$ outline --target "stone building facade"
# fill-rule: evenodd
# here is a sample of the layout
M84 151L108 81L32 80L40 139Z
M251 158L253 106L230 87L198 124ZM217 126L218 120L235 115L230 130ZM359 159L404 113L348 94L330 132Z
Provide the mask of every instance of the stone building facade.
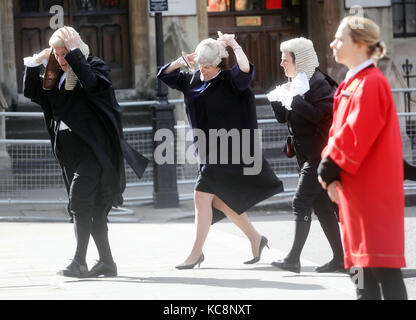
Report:
M169 61L179 56L182 51L191 52L199 41L209 36L219 27L242 34L240 38L250 55L250 59L260 64L264 54L262 45L256 37L263 37L257 30L265 29L263 33L267 34L272 26L265 23L284 21L281 25L281 36L268 41L264 48L270 48L270 41L275 41L274 51L267 51L275 55L272 65L266 67L266 72L271 69L279 69L280 53L278 49L279 42L288 37L305 36L313 40L320 60L321 68L340 82L347 71L335 63L329 46L341 18L351 13L346 6L348 0L269 0L250 1L250 3L258 4L258 8L254 5L246 11L230 10L229 14L223 17L219 12L208 12L207 5L212 0L169 0L169 3L186 3L195 2L195 10L193 14L185 15L167 16L163 18L165 49L165 60ZM124 58L123 63L127 65L128 72L119 73L130 78L117 90L119 99L152 99L155 95L155 80L156 66L154 18L148 13L148 0L114 1L120 5L114 9L121 11L122 6L127 13L127 44L123 44L128 52L128 61ZM0 86L9 106L23 101L18 87L21 80L20 58L23 53L17 43L20 39L21 23L18 19L17 8L22 1L16 0L2 0L0 5ZM415 67L416 37L401 38L393 36L393 6L389 5L385 7L364 8L365 14L376 21L381 26L383 38L389 49L388 57L380 63L380 67L385 69L393 87L404 87L406 83L403 78L402 65L407 57ZM58 3L76 12L75 5L81 6L90 3L94 8L86 13L88 17L82 20L78 11L73 14L75 22L80 25L86 21L90 21L93 9L106 11L105 4L109 2L104 0L72 1L67 0L55 1L39 0L41 7L53 3ZM261 18L259 26L244 25L240 27L238 24L241 18ZM269 3L279 3L283 10L265 10ZM222 0L230 6L241 6L242 0ZM258 91L267 91L271 78L267 84L263 84ZM95 20L100 23L105 20L101 19L92 20L89 25L92 29ZM227 17L231 23L221 25L220 21L224 21ZM399 102L397 110L401 111L405 109ZM109 38L104 35L99 41L105 42ZM178 97L178 93L170 92L170 97ZM25 21L30 21L30 15L24 15ZM246 41L242 31L249 35ZM44 15L43 19L48 20L51 16ZM411 82L412 87L416 85L416 79ZM295 11L298 13L293 17L289 16ZM273 77L280 80L277 72ZM177 113L178 118L182 118L183 114ZM290 24L301 26L291 28ZM393 0L393 4L401 1ZM67 24L69 18L65 16Z

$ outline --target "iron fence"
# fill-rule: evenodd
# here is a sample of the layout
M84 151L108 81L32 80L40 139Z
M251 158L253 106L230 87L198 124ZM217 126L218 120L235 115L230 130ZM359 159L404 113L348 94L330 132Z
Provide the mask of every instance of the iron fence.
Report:
M20 140L2 139L0 143L0 150L6 150L10 158L10 165L5 169L0 170L0 203L48 203L65 202L67 198L61 175L61 170L51 151L50 140ZM277 175L284 178L296 178L298 174L296 160L287 158L279 151L283 148L287 134L287 128L285 124L280 124L274 119L260 119L258 123L262 133L262 143L263 153L268 160ZM127 142L140 153L152 160L153 154L153 136L152 127L139 127L137 128L124 128L124 134ZM140 181L126 163L127 190L135 188L148 188L148 193L140 196L129 195L125 197L125 201L150 201L152 197L153 174L152 161ZM412 146L412 138L409 133L416 132L416 123L408 120L416 116L416 113L398 113L402 136L403 156L409 163L416 164L416 155ZM178 184L193 184L196 178L197 170L197 165L179 163L176 167ZM11 117L44 117L41 112L0 112L0 116ZM143 101L119 103L122 107L126 107L152 104L156 101ZM394 92L409 92L416 91L416 89L393 89ZM180 200L192 198L192 194L181 193ZM416 184L406 183L405 187L409 189L416 189ZM178 99L169 101L173 103L182 103L183 100ZM257 95L255 99L265 99L266 95ZM185 126L185 130L190 130L189 126ZM289 189L286 193L290 193L294 189ZM181 138L176 137L176 141Z

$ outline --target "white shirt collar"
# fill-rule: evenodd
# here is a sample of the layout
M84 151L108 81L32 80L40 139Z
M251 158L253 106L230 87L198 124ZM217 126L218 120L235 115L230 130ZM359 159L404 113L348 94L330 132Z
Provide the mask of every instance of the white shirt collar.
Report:
M354 68L354 69L348 71L346 75L345 82L352 78L361 71L371 65L374 64L374 61L370 58Z

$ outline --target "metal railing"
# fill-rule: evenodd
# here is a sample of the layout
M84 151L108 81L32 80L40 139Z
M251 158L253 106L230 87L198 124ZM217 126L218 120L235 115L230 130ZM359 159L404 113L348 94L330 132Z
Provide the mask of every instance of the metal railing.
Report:
M51 151L50 140L42 140L0 139L0 148L6 148L11 160L11 168L0 173L0 203L57 203L66 202L67 198L61 175L61 170ZM287 131L286 125L278 123L275 119L258 119L259 127L262 131L262 142L264 154L277 175L282 178L298 178L296 159L286 158L280 151L286 141ZM150 162L149 167L140 181L126 163L126 173L127 187L124 196L126 202L151 202L153 181L152 168L152 162ZM126 140L139 152L152 160L153 152L153 134L151 125L146 127L128 128L123 129ZM410 132L416 132L416 124L405 120L416 116L416 112L412 113L398 113L402 135L402 140L404 153L403 157L411 163L416 163L416 154L414 154L408 134ZM197 166L188 164L177 164L176 168L179 186L195 183ZM42 118L44 113L38 112L0 112L0 116L11 117L19 117ZM156 103L156 101L140 101L136 102L120 102L121 107L143 106ZM180 195L180 200L192 199L192 193L183 191ZM286 188L286 192L277 196L289 196L294 192L294 188ZM392 89L393 92L411 92L416 91L414 87L413 89ZM409 190L416 189L416 184L406 183L405 188ZM256 95L256 100L265 99L267 95ZM170 103L183 103L182 99L170 100ZM138 191L147 188L146 192ZM188 126L185 126L186 130L190 130Z

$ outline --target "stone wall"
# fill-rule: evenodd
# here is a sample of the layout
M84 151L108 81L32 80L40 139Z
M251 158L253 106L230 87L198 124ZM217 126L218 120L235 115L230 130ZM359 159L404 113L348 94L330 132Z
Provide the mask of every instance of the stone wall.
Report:
M0 111L4 111L9 106L17 101L17 94L16 77L14 47L13 16L12 9L12 0L0 1ZM11 164L5 145L0 143L0 181L4 181L3 173L9 171ZM0 139L5 139L5 118L0 116Z

